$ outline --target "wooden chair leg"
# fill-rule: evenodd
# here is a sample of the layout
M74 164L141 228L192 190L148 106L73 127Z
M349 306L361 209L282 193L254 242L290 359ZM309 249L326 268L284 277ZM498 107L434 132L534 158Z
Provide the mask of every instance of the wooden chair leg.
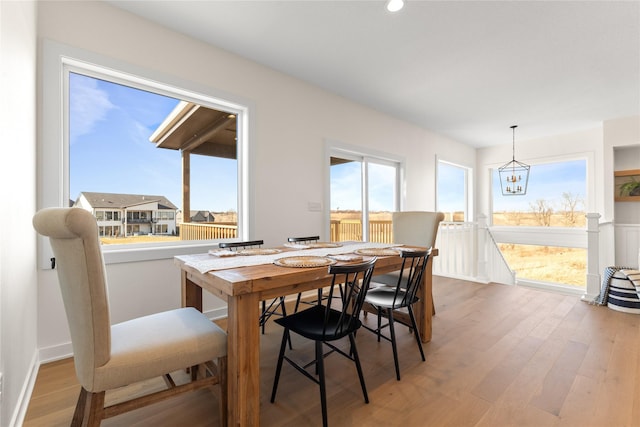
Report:
M85 418L85 410L88 397L88 393L82 386L81 388L77 403L71 424L71 427L81 427Z
M88 396L87 402L89 407L88 419L86 419L86 423L87 427L99 427L103 418L105 394L105 392L93 393L87 392Z
M72 421L71 426L74 427L99 427L101 422L104 417L104 406L105 392L92 393L81 387L81 390Z

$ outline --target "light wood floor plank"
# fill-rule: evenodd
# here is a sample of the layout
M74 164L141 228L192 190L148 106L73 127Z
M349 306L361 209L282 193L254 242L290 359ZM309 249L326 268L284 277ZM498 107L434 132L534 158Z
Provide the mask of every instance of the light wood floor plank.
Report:
M326 358L329 423L332 427L385 425L403 427L423 426L478 427L580 427L639 426L640 412L640 317L586 304L576 297L519 287L474 283L436 276L434 282L435 315L433 341L424 345L427 361L422 363L411 333L406 328L398 327L398 335L402 380L396 382L390 343L377 342L374 335L364 330L357 334L357 341L371 403L364 403L353 363L337 355ZM261 422L263 426L316 426L321 424L318 387L285 364L283 368L276 404L269 403L276 358L282 331L276 324L269 322L266 335L261 336ZM25 427L56 427L69 425L79 390L71 359L41 366L24 423ZM104 421L103 426L169 427L186 425L200 427L219 426L216 393L202 390ZM160 387L163 381L150 381L109 394L106 399L117 399ZM312 357L313 345L294 335L292 356L302 360ZM376 322L372 315L364 322Z

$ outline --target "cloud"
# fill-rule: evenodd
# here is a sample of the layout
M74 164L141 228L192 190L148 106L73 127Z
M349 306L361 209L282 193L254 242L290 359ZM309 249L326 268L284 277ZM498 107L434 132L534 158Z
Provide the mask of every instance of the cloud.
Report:
M93 129L97 122L105 120L109 111L116 108L110 100L107 92L98 88L98 80L77 74L70 74L70 95L69 99L70 105L70 143L72 144L81 136L90 133Z

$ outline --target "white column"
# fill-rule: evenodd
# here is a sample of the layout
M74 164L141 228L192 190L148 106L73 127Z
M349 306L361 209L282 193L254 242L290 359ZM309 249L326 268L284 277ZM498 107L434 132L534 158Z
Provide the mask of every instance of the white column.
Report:
M477 260L477 281L484 283L489 283L489 277L487 269L487 216L483 214L479 214L478 216L476 232L477 236L476 258Z
M599 232L599 218L602 216L598 213L586 213L587 223L587 266L586 291L581 300L588 301L592 300L600 293L601 277L599 269Z

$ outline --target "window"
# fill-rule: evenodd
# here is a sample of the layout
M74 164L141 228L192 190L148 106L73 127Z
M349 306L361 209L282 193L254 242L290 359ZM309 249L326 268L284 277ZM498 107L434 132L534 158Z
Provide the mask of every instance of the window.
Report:
M567 160L531 165L527 195L502 196L497 169L492 170L492 187L493 209L492 216L494 237L510 268L516 271L519 282L551 283L584 288L586 284L586 235L583 229L586 225L587 179L587 159L571 159Z
M375 157L356 152L333 149L329 158L330 170L330 235L332 241L350 241L392 242L391 225L391 212L399 210L400 162L379 155Z
M445 221L450 221L461 222L470 221L472 216L469 207L472 206L470 177L472 176L470 168L465 167L441 160L437 160L437 211L445 213Z
M194 240L219 239L212 233L195 235L186 232L193 211L207 211L213 217L225 220L225 237L229 238L229 227L234 227L234 237L247 238L249 233L248 192L250 175L248 161L249 107L220 97L210 88L162 75L156 71L144 70L88 52L48 41L43 41L43 136L39 144L41 178L38 190L39 206L67 206L71 204L90 210L96 216L101 236L110 236L113 246L105 247L105 262L128 262L134 260L166 258L188 250L182 241L189 240L190 251L194 250ZM186 141L182 138L188 130L179 127L193 117L202 120L205 133ZM49 268L51 253L48 243L42 241L39 258L43 268ZM206 185L212 181L225 182L224 186ZM138 245L135 252L126 250L132 243ZM119 251L110 255L109 247ZM222 144L221 139L233 143ZM183 168L191 174L182 174Z
M108 76L99 78L73 71L76 67L69 67L69 182L71 199L82 207L93 212L108 205L126 211L125 219L116 240L110 239L111 244L127 244L154 241L148 236L173 234L169 240L216 239L216 223L199 224L197 235L190 232L192 214L182 215L180 223L166 224L159 233L151 220L157 216L161 207L170 208L179 214L186 205L193 211L205 211L228 217L238 209L236 142L235 113L223 112L149 91L107 80ZM114 221L113 211L104 211L103 221ZM183 176L184 156L189 156L188 174ZM204 185L212 180L226 183L222 186ZM166 241L166 237L155 237L159 241ZM144 205L146 210L137 210L139 205Z
M587 181L586 172L587 163L584 159L531 165L527 195L503 196L500 190L500 182L497 169L492 170L493 217L493 225L510 226L572 227L585 227L585 209Z

